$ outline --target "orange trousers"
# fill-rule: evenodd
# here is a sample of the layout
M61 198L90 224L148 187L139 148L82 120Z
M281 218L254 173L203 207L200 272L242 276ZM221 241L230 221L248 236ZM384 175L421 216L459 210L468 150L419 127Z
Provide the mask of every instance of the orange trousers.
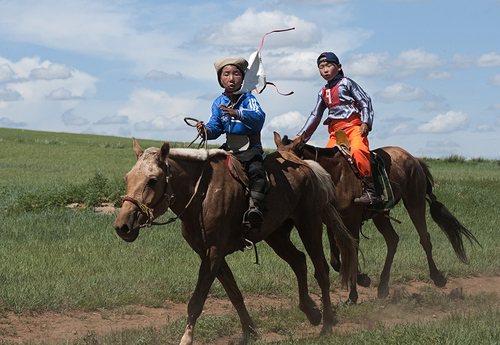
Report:
M371 176L372 174L370 162L370 154L368 138L366 137L362 137L360 133L360 125L356 125L342 129L346 134L350 142L351 146L351 155L354 160L359 171L361 176ZM329 128L330 138L325 148L331 148L335 146L336 142L335 131L330 131L330 125Z

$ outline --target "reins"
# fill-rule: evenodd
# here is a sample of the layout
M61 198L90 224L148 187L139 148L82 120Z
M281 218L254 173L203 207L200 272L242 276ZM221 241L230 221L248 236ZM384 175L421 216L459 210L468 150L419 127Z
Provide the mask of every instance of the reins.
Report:
M206 150L207 148L207 134L208 134L206 126L203 126L203 135L199 145L198 144L198 149L204 144ZM196 127L196 123L200 122L196 119L189 117L185 117L184 120L187 125L192 127ZM198 133L194 140L190 142L187 148L189 148L200 136L202 132L202 130L198 130ZM195 124L190 123L187 121L195 121Z

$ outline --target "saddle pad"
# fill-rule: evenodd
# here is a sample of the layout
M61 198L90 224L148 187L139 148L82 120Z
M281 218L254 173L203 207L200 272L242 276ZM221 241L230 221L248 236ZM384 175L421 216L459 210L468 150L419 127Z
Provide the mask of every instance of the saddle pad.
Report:
M367 208L378 210L389 210L394 207L394 199L391 185L386 171L384 162L382 158L378 155L375 152L371 151L371 160L372 174L376 191L383 201L377 204L367 206Z

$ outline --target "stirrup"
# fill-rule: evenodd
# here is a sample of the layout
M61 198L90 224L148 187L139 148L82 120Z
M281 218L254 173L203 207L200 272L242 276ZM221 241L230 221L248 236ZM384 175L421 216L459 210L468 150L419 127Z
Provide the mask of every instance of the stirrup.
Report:
M259 230L263 222L263 215L261 211L256 207L250 207L244 214L243 221L243 225L250 229Z

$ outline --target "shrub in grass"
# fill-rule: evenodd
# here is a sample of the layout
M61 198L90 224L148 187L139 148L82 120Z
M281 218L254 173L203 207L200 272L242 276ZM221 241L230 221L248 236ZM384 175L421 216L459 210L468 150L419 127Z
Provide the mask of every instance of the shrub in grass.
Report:
M88 207L94 207L98 206L103 202L109 202L114 204L119 208L121 205L121 196L126 193L124 181L116 179L111 181L100 172L97 173L84 184L60 186L39 187L24 193L17 193L17 199L11 203L13 211L28 211L46 209L53 207L62 207L74 203L79 203L84 204ZM7 191L0 191L3 195Z
M443 162L444 161L448 163L464 163L466 160L467 159L463 156L454 154L452 155L448 156L450 157L443 158Z

